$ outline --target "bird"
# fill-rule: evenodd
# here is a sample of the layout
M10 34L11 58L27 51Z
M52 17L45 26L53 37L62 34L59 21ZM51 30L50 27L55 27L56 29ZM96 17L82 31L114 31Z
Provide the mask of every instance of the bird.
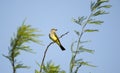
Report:
M63 52L65 49L62 45L56 33L57 29L53 28L52 28L49 34L49 38L54 42L60 47Z

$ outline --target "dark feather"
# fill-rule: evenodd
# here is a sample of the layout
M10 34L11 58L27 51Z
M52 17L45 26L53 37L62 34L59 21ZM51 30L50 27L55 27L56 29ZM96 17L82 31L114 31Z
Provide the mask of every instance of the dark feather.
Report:
M63 52L65 49L61 44L60 47Z

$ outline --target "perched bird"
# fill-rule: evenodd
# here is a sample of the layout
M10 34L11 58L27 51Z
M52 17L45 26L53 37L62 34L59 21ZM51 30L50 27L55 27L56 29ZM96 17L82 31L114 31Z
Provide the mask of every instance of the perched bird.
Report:
M63 51L66 49L62 46L60 41L57 35L56 34L57 29L53 29L55 28L51 29L49 36L50 39L57 44L58 44L58 45L61 49Z

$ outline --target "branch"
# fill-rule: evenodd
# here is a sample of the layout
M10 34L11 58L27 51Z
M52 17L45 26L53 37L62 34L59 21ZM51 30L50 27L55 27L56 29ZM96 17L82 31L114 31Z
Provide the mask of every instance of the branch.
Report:
M49 47L51 47L49 46L55 43L56 42L53 42L49 43L49 44L46 48L44 52L44 54L40 68L40 73L42 72L42 66L44 65L44 61ZM70 32L67 32L63 34L59 37L59 39L68 34Z
M77 73L79 69L82 65L81 63L77 68L76 67L75 73Z

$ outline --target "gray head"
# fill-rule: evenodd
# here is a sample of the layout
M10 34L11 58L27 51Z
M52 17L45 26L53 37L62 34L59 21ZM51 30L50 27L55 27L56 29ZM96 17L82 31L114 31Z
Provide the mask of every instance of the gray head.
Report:
M51 32L56 32L58 30L54 28L53 29L52 27Z

